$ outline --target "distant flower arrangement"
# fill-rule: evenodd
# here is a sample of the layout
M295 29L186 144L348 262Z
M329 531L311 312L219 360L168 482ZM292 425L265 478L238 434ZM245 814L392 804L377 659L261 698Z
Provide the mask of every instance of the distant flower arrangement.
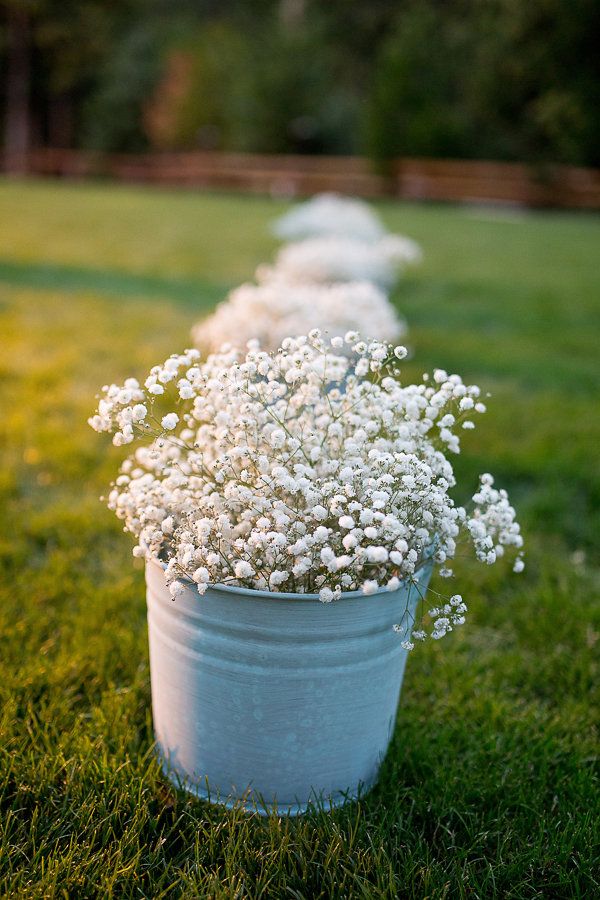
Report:
M334 335L351 330L372 334L383 340L396 341L405 333L405 324L381 290L369 282L354 282L343 284L325 284L288 281L282 277L269 279L259 285L245 284L231 292L227 300L218 305L215 313L194 327L193 334L195 343L203 350L217 351L225 344L234 342L243 347L251 339L256 338L264 350L277 350L287 335L304 333L316 326L325 334Z
M276 350L287 335L303 334L316 327L329 336L355 330L383 340L396 341L405 333L405 326L385 294L405 268L420 261L422 254L419 246L409 238L387 233L378 218L364 202L332 194L322 194L294 208L275 223L274 229L280 237L305 237L280 249L274 265L261 265L255 274L259 284L245 284L233 291L212 315L197 324L193 330L194 341L202 350L217 350L231 341L243 347L247 340L257 338L264 350Z
M333 235L344 236L368 242L379 240L386 232L384 225L368 204L360 200L333 193L322 193L303 203L297 205L274 222L272 228L274 234L283 241L298 240L310 237Z
M419 384L401 385L399 363L407 351L382 341L363 341L356 332L326 340L317 329L306 337L286 338L279 352L268 354L255 342L247 352L234 348L201 361L198 350L188 350L153 368L142 386L134 379L104 387L97 412L89 421L95 431L112 433L114 445L141 444L124 463L107 502L137 540L134 555L163 560L172 596L176 599L182 589L181 579L190 579L202 594L210 583L318 595L324 603L337 599L345 592L360 590L366 595L411 581L430 556L442 567L440 574L449 577L461 538L471 544L478 560L491 565L510 548L516 552L515 571L522 568L520 529L505 491L495 489L491 475L483 475L468 512L449 496L456 482L450 457L460 451L460 432L475 428L473 416L485 412L478 387L440 370ZM424 601L411 640L408 608L397 627L407 649L429 636L437 640L464 622L467 606L458 594L431 607Z
M412 240L396 235L388 235L373 243L339 235L330 236L310 238L283 246L278 253L274 268L262 267L257 274L261 280L280 277L291 281L324 283L362 281L370 281L384 290L391 289L404 268L420 261L422 254L418 245Z

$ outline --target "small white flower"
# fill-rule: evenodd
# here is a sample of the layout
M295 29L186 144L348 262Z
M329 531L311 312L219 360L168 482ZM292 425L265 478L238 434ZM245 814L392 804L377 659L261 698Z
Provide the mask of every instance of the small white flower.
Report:
M133 406L132 415L133 421L137 422L141 422L146 418L147 414L147 409L145 405L141 404L137 404Z
M185 591L185 587L180 581L174 581L169 584L168 589L171 597L174 601L178 599Z
M250 578L254 574L254 570L250 563L241 559L240 561L236 562L234 568L234 572L236 577L241 579Z
M272 433L270 437L270 443L274 449L278 449L284 446L286 436L284 431L281 429L275 429Z
M334 594L332 590L327 587L323 587L319 592L319 597L322 603L327 603L331 602L334 598Z
M161 421L162 427L166 430L174 430L179 422L179 418L177 414L173 413L169 413L163 417Z
M161 524L161 529L164 535L169 535L173 533L174 525L174 520L173 516L169 516L163 520Z
M272 572L269 578L269 583L271 587L275 589L285 582L289 577L289 573L284 571L279 571L275 570L277 571Z
M375 580L368 580L363 583L362 590L365 595L369 595L373 594L377 592L379 588L379 583Z

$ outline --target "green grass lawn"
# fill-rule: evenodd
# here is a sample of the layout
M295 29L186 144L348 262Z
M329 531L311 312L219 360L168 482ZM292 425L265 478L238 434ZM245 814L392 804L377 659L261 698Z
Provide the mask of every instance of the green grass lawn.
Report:
M426 263L403 281L394 298L409 323L413 354L406 377L438 365L459 372L492 393L488 414L466 441L458 467L467 490L481 471L491 471L514 494L527 540L527 570L517 578L499 567L465 569L457 586L471 607L468 626L443 641L420 648L410 657L395 736L377 788L358 805L293 821L219 810L170 790L153 759L143 575L117 522L98 501L123 455L85 425L101 384L145 369L188 343L189 326L275 249L266 224L285 204L261 198L90 185L0 182L0 454L2 600L0 607L0 896L19 897L395 898L592 897L599 891L593 841L598 828L597 742L600 494L599 453L600 218L583 215L509 212L381 203L385 223L423 242Z

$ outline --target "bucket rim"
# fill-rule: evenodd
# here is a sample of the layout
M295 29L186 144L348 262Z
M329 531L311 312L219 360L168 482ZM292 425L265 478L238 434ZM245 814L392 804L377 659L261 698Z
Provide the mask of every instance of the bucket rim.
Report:
M283 592L262 590L218 583L209 583L207 589L216 592L237 596L244 596L250 599L255 599L301 601L306 600L322 602L319 594L312 593ZM376 598L386 596L391 596L402 590L411 587L413 583L405 579L401 580L397 589L391 590L384 586L371 594L366 594L361 590L346 592L342 592L338 598L332 602L338 603L343 600ZM426 557L422 564L415 572L415 579L418 583L422 580L420 576L433 566L434 562L432 555ZM166 571L167 564L155 557L146 557L146 565L152 565ZM181 576L176 579L192 589L197 590L197 584L187 576Z

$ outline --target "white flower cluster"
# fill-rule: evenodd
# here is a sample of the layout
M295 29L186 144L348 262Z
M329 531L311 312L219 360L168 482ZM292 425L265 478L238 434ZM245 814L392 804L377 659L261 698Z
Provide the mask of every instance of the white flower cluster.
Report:
M276 259L275 273L290 280L324 282L369 281L387 290L394 285L400 272L407 266L421 261L422 253L419 245L407 237L387 233L382 223L368 205L362 201L333 194L321 194L295 207L274 223L273 230L279 237L295 242L282 248ZM262 277L273 277L272 270L265 269Z
M421 258L421 250L415 242L399 235L388 235L375 242L368 242L351 237L333 234L322 237L309 238L285 245L277 255L274 269L263 268L258 274L264 280L279 275L295 281L312 281L321 283L348 282L362 280L371 282L386 290L392 288L401 272L407 265L417 263Z
M260 266L256 273L257 284L245 284L230 293L227 299L217 306L215 313L195 326L192 333L196 345L204 350L216 351L226 344L245 346L248 340L258 338L263 349L276 350L285 336L303 334L315 327L330 335L355 330L378 339L396 341L405 333L405 326L384 292L392 286L402 268L421 259L420 247L408 238L386 233L382 224L365 203L333 194L322 194L295 208L275 223L275 230L281 237L302 237L306 239L282 247L273 266Z
M219 305L212 316L195 326L192 334L196 344L206 350L215 351L233 341L245 345L251 338L256 338L265 350L277 350L285 337L291 334L301 334L307 330L307 320L325 334L335 335L350 330L376 335L381 339L395 341L405 333L405 324L383 292L372 283L361 281L344 284L324 284L302 283L282 279L267 281L259 285L245 284L231 292L227 300Z
M333 193L322 193L303 203L297 205L274 222L272 226L273 233L282 240L299 240L310 237L333 235L341 235L363 241L376 241L385 235L385 229L381 221L368 204L359 200Z
M198 350L189 350L152 369L142 388L135 379L103 388L97 414L89 420L95 430L113 433L113 444L141 443L125 463L112 489L108 504L138 541L133 554L162 559L173 598L178 597L182 578L193 579L202 594L210 583L232 584L255 589L317 594L327 603L347 591L362 590L365 594L396 589L403 580L411 581L429 556L442 565L447 575L461 535L473 543L477 557L490 564L509 547L520 549L523 541L505 492L493 489L491 476L483 476L470 513L455 504L449 493L456 483L450 457L460 451L461 429L475 426L472 417L486 410L479 400L479 388L441 370L419 384L401 385L398 366L406 351L382 341L364 342L356 332L326 340L316 328L308 336L284 339L280 352L268 354L254 340L246 353L234 348L200 361ZM422 618L405 647L429 635L436 640L463 622L466 605L457 594L439 609L422 609ZM398 623L398 632L407 636L413 621Z

